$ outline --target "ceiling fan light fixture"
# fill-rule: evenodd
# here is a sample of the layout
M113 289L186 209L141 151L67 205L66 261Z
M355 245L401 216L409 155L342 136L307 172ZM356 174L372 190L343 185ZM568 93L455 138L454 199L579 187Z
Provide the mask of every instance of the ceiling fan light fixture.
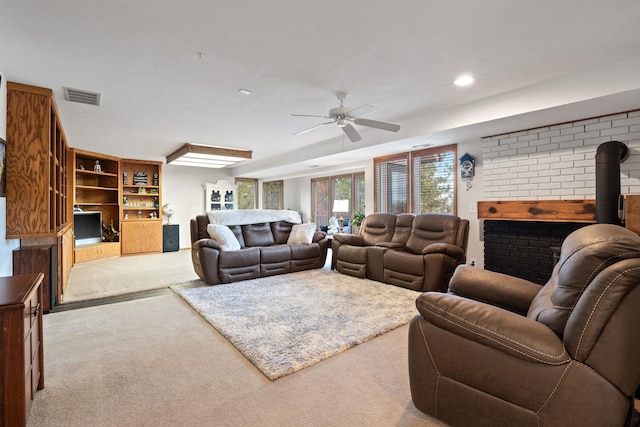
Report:
M342 128L346 126L348 123L346 118L338 118L337 121L336 120L338 126Z

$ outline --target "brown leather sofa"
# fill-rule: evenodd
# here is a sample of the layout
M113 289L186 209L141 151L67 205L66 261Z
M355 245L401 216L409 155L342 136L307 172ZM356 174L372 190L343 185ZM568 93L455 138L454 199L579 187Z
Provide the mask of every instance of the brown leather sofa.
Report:
M450 293L427 292L419 296L416 303L420 314L411 321L409 333L409 370L412 399L418 409L455 426L620 426L630 424L634 404L634 392L640 380L640 237L627 229L611 224L597 224L584 227L572 233L563 242L560 259L545 287L524 280L468 266L459 266L450 283Z
M326 261L329 240L324 232L315 231L311 244L286 244L294 224L286 221L276 221L239 225L230 225L229 227L240 244L240 250L223 250L219 242L211 238L207 230L210 218L205 214L195 216L190 222L190 230L192 245L192 260L196 274L209 285L232 282L323 267Z
M454 215L438 214L407 214L373 213L365 217L361 226L359 235L341 234L334 235L332 246L332 267L341 273L357 277L370 279L420 291L446 291L450 277L458 265L466 261L469 222Z

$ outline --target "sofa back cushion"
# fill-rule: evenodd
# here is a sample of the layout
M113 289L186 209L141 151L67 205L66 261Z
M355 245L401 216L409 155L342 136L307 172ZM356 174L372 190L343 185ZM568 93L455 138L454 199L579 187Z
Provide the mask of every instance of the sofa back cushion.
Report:
M276 244L286 244L290 235L292 228L294 224L290 222L284 221L275 221L270 223L274 239Z
M274 245L275 241L273 233L271 229L271 225L268 221L264 223L241 225L245 245L246 247L267 246Z
M445 243L456 244L458 231L461 220L458 216L444 214L418 214L413 218L411 233L407 241L406 246L407 250L415 254L421 254L423 249L427 246L434 243Z
M389 213L373 213L366 216L362 224L362 229L360 233L364 240L364 244L368 246L372 246L380 242L391 242L394 232L397 215Z
M391 241L394 243L401 243L405 246L411 233L412 226L415 215L407 213L397 215L394 233Z

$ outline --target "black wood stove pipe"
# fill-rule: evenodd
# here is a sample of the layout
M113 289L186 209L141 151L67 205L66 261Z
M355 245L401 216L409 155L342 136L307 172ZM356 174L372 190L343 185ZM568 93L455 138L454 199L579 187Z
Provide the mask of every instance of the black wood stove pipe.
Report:
M621 221L618 214L619 200L621 192L620 171L620 163L624 161L628 158L629 152L628 148L624 143L617 141L609 141L598 146L595 157L596 163L596 219L597 223L604 223L621 225Z

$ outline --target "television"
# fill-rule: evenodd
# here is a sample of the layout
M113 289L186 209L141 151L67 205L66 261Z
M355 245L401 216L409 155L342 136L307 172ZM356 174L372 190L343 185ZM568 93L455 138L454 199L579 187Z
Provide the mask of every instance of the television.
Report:
M74 225L75 245L80 246L99 243L103 242L102 235L102 212L98 211L88 211L84 212L74 212Z

